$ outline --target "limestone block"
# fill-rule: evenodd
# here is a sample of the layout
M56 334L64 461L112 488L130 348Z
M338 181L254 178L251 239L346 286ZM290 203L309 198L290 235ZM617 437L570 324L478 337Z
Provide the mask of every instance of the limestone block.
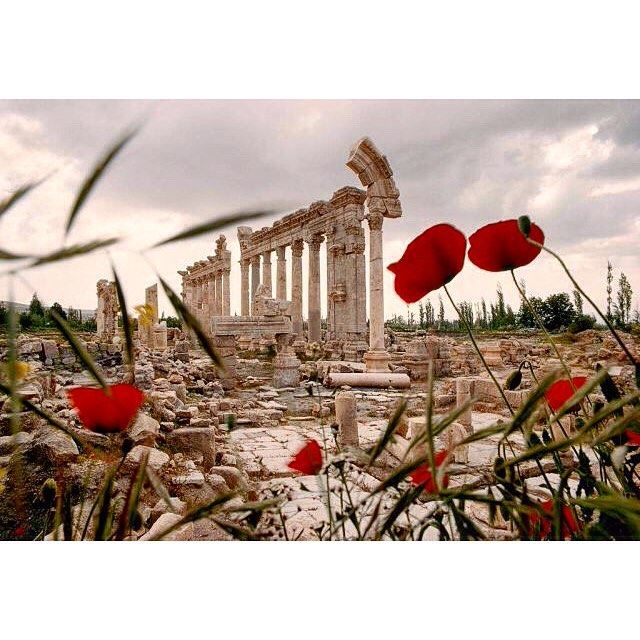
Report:
M182 515L171 513L164 513L158 519L147 533L140 538L141 541L148 541L153 539L177 524L182 519ZM162 538L162 540L171 541L183 541L193 539L194 535L194 530L193 523L187 523Z
M191 454L199 454L203 456L203 463L206 469L215 464L215 429L206 427L182 427L174 430L167 434L166 439L166 443L170 450L188 455Z
M335 402L335 409L336 419L339 429L339 441L342 446L359 446L358 428L357 421L357 411L356 398L354 392L341 392L336 395Z
M158 435L160 431L160 426L159 422L150 416L143 413L139 413L134 423L129 427L128 434L136 445L154 446Z
M170 459L167 454L157 449L147 446L141 445L137 445L128 453L123 466L123 470L126 472L130 472L138 466L144 455L149 454L148 465L153 471L159 471L164 465L168 463Z

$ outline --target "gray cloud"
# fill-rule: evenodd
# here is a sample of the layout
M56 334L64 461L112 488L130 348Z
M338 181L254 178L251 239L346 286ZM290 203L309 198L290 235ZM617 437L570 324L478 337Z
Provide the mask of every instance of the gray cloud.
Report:
M199 220L223 211L277 201L289 203L292 209L329 197L336 188L357 182L344 163L351 145L361 136L370 135L391 161L401 193L405 216L387 225L385 237L397 250L413 236L434 222L449 221L469 233L485 222L528 212L544 226L550 244L577 255L586 241L601 240L601 246L615 246L618 253L610 257L632 267L632 280L640 288L636 243L607 242L616 237L639 238L640 188L626 183L640 178L640 101L567 100L485 101L392 100L370 101L108 101L0 101L0 116L13 113L37 120L42 126L38 144L63 157L77 160L77 176L81 176L105 147L129 124L145 117L147 124L96 192L96 208L129 211L162 211L164 216L182 221ZM594 197L594 191L605 187L610 191ZM396 301L390 304L395 310L404 307Z

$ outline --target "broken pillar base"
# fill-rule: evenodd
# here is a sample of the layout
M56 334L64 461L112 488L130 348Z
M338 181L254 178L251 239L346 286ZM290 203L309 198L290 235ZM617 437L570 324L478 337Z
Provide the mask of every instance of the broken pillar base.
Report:
M301 362L294 353L285 352L277 354L273 361L274 370L273 381L273 386L276 388L297 387L300 382L300 370Z
M364 354L363 359L366 366L366 372L381 372L385 373L389 371L389 364L390 358L389 353L385 350L369 350Z
M354 387L377 388L389 388L406 389L410 387L410 379L407 374L399 373L392 373L388 372L343 373L329 373L324 380L324 385L332 387L338 387L346 385Z

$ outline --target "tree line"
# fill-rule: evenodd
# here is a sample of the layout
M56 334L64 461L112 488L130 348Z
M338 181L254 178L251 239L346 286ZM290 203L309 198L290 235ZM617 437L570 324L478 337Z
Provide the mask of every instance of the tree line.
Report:
M537 328L538 324L535 315L539 317L546 329L550 331L567 331L575 333L596 327L596 317L585 312L581 294L575 289L571 295L564 292L552 294L544 298L527 296L533 310L523 301L518 309L514 310L505 300L502 288L498 284L495 300L487 302L484 298L479 302L462 301L458 303L458 308L470 326L480 330L503 330ZM614 297L614 281L612 264L608 261L606 278L607 310L608 318L615 326L624 330L640 330L640 313L637 306L632 313L633 292L629 280L624 272L620 272ZM429 329L443 331L462 331L464 327L459 319L452 320L446 319L443 301L439 296L436 308L429 298L419 302L417 315L409 308L406 317L396 314L386 323L391 329L400 330ZM526 284L521 280L520 285L526 295Z
M33 331L55 327L50 313L55 310L75 331L95 332L97 328L95 316L83 315L82 311L71 307L66 310L56 301L49 307L44 306L35 292L28 308L18 314L19 327L24 331ZM0 327L7 327L9 320L9 311L4 303L0 303ZM173 316L165 316L164 311L159 321L166 321L167 327L181 328L181 324L178 318ZM133 326L137 329L137 318L132 318ZM119 318L118 323L121 327L121 319Z

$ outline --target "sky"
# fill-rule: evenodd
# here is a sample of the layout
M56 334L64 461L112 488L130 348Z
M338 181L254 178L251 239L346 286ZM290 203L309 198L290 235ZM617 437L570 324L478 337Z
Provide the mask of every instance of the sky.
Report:
M131 307L144 301L144 288L157 281L156 271L179 290L178 270L214 252L216 235L200 237L148 251L155 242L199 222L238 210L275 207L281 214L254 222L255 229L316 200L328 200L334 191L345 185L361 186L345 164L353 143L368 135L389 160L400 194L404 216L384 224L384 264L399 260L408 242L427 227L444 221L453 224L468 236L483 224L527 213L545 232L547 245L561 253L583 287L603 305L607 259L613 263L615 281L624 270L635 292L632 307L638 307L640 295L640 101L568 100L341 100L211 100L197 101L85 100L0 100L0 200L23 183L49 176L41 186L0 219L0 248L29 253L44 253L60 248L65 220L77 190L99 156L128 127L143 122L142 129L108 171L81 212L67 242L72 243L113 236L123 239L108 255L104 252L23 272L19 280L0 276L0 299L8 299L12 286L16 301L28 302L34 290L46 304L61 303L63 307L96 308L96 281L110 277L110 258L117 266ZM508 275L484 273L468 262L449 287L455 299L476 302L495 299L496 286L501 283L507 302L518 308L518 295ZM541 296L573 289L554 259L543 254L530 265L517 271L529 294ZM224 229L232 253L231 312L240 312L238 249L235 228ZM394 294L392 273L385 272L385 315L407 314L407 306ZM161 295L160 308L170 314L170 305ZM323 271L322 287L325 310L326 276ZM437 306L437 292L428 297ZM448 318L454 313L444 302ZM0 263L1 275L10 268Z

